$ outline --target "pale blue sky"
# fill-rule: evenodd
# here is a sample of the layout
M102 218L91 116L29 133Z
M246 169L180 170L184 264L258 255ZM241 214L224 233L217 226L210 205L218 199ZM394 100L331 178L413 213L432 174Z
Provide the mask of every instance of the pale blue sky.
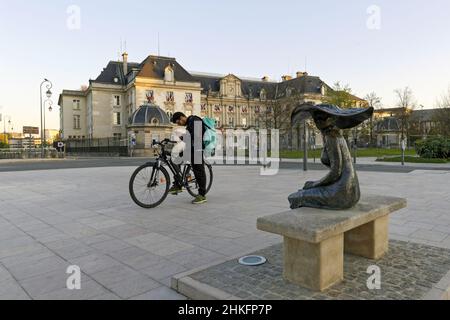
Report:
M305 68L305 56L309 74L318 76L331 85L337 81L350 85L354 93L362 97L373 90L380 96L385 107L395 104L393 89L407 86L411 87L419 104L432 108L437 98L446 91L450 84L450 2L446 0L377 0L261 1L252 0L202 1L144 1L82 0L12 1L0 0L0 105L4 114L10 115L16 131L24 125L39 125L39 84L44 76L53 81L53 100L56 106L61 89L76 89L98 75L109 60L116 60L121 39L126 39L130 61L141 62L147 55L157 53L157 34L160 33L161 55L174 56L188 70L218 73L233 73L243 76L261 77L266 74L278 80L282 74L294 73ZM66 10L72 4L81 8L81 29L69 31ZM381 30L369 30L366 23L369 17L366 9L375 4L381 9ZM58 111L48 115L48 127L59 128Z

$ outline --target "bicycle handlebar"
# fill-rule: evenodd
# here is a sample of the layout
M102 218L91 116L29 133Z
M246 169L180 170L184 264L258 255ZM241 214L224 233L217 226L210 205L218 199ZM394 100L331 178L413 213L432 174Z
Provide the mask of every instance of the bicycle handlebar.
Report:
M173 141L169 139L165 139L160 142L154 141L152 145L154 146L157 145L163 146L167 144L168 143L174 143L174 144L178 143L177 141Z

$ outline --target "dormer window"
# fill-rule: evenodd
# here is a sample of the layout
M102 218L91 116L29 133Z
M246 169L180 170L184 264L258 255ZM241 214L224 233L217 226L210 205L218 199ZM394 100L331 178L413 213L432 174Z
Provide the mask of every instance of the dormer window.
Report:
M321 88L321 95L324 95L322 96L326 95L326 89L325 85L322 85Z
M172 65L170 65L165 68L165 73L164 78L166 82L174 82L174 71Z
M292 88L287 88L286 91L286 97L290 97L292 94Z
M262 100L266 100L266 98L267 98L265 89L262 89L260 93L260 99Z

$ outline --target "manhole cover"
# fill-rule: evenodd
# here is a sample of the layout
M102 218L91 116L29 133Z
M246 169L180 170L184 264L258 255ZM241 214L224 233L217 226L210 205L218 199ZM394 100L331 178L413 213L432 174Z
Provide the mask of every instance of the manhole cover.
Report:
M267 262L266 258L265 258L261 256L247 256L245 257L241 257L243 258L239 259L239 263L242 265L249 266L258 266L263 264Z

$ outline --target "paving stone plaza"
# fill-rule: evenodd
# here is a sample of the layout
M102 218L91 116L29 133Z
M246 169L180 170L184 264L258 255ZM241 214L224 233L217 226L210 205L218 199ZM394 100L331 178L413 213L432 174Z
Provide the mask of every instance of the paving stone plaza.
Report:
M196 273L191 276L193 279L224 291L237 298L247 300L260 300L264 299L273 300L330 300L334 299L343 300L388 300L423 299L431 290L431 284L436 285L446 276L450 266L450 250L415 243L392 240L390 244L390 250L387 255L378 261L357 257L353 255L345 255L344 281L323 292L316 292L283 280L283 250L282 245L277 245L261 250L255 254L267 257L268 263L256 268L251 268L243 266L232 260ZM379 290L370 290L367 286L367 269L374 265L378 266L383 271L382 284ZM449 286L450 281L446 280Z
M2 172L0 183L0 299L187 299L171 289L171 279L175 275L270 247L277 248L282 241L280 236L258 231L256 227L256 218L287 210L289 206L287 196L309 180L318 179L324 175L324 171L282 170L275 176L260 176L258 167L238 166L214 166L215 180L207 205L193 206L187 193L169 197L159 208L148 210L137 207L130 198L128 192L128 181L135 167L112 167L10 172ZM367 193L403 197L408 200L408 207L392 214L390 221L390 239L413 243L423 253L428 246L436 247L431 253L446 253L450 246L450 211L448 207L450 200L450 170L416 170L408 173L358 171L362 192ZM67 266L78 265L82 273L80 290L67 290ZM437 259L442 269L448 268L448 257L436 255L429 259ZM418 288L409 298L418 298L422 292ZM420 278L416 283L420 287Z

